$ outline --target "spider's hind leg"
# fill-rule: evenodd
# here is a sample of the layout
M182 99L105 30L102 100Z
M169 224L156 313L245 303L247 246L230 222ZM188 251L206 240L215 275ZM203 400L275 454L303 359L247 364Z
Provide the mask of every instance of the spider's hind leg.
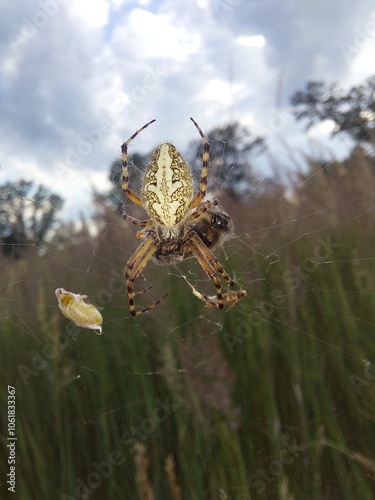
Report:
M157 301L149 306L143 309L137 311L135 307L135 297L140 293L144 293L144 291L136 293L134 290L134 283L151 258L157 250L157 245L152 237L147 237L140 245L128 261L125 270L125 278L127 282L127 290L130 312L132 317L138 316L154 308L165 298L167 294Z
M238 292L228 288L228 291L222 295L222 299L223 306L229 309L233 308L241 299L243 297L247 296L246 290L240 289ZM205 307L210 308L220 308L220 302L217 296L208 296L198 290L189 282L185 276L183 276L184 280L188 283L192 290L193 294L205 303Z
M136 317L151 310L161 303L167 296L168 294L167 292L166 294L156 301L149 306L143 309L139 310L131 310L131 313L132 317ZM139 295L143 293L148 290L150 288L143 290L140 292L134 294L134 296L137 295Z
M233 287L236 283L226 272L218 260L204 244L198 235L192 230L189 236L190 241L189 245L199 263L209 278L213 280L216 290L217 297L207 297L197 291L196 295L200 298L205 301L209 308L214 304L217 308L222 309L227 305L232 302L234 297L227 294L223 296L222 287L220 276L227 282L228 286ZM238 292L237 296L238 300L245 295Z

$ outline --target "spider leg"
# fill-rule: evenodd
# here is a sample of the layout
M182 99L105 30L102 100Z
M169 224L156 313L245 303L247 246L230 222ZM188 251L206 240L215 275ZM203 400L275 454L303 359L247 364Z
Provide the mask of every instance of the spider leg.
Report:
M152 287L152 285L148 287L136 293L135 292L135 296L142 295L144 293L148 292Z
M217 300L218 308L222 309L224 306L222 288L221 282L218 275L221 275L230 286L234 286L235 284L234 280L227 274L218 260L204 244L199 237L194 231L191 231L188 237L189 241L189 246L199 263L210 279L214 282L217 294Z
M206 303L206 307L217 307L216 303L215 302L215 298L212 298L207 296L198 290L190 283L186 277L187 276L181 275L188 284L192 290L192 293L197 297L202 300Z
M192 117L190 118L193 123L197 129L201 137L204 144L203 156L202 161L203 159L200 181L200 187L198 192L195 198L191 201L190 208L194 208L201 202L204 197L206 193L207 187L207 181L209 162L209 157L210 145L207 138L204 134L199 126Z
M132 191L129 187L129 178L128 169L127 154L127 150L128 146L132 140L146 128L156 120L154 119L149 122L135 132L127 141L123 143L121 147L122 153L122 188L124 195L128 197L132 201L138 205L143 206L141 198Z
M123 215L124 219L142 228L156 224L154 223L156 222L152 219L149 219L142 221L129 215L125 213Z
M229 291L223 294L223 301L224 307L232 308L239 302L241 298L247 296L246 290L240 289L239 291L235 291L230 289L227 290ZM182 276L191 288L194 295L200 299L205 302L205 307L210 308L220 308L219 305L218 298L214 296L208 296L198 290L187 280L186 276Z
M210 201L202 202L195 212L194 212L187 217L186 216L186 221L190 221L195 219L199 217L204 213L210 208L219 204L217 200L212 200L214 201Z
M135 307L134 298L139 293L135 293L133 284L134 282L145 267L157 249L157 245L152 237L147 237L140 245L128 261L125 270L125 277L127 281L127 291L131 316L135 317L148 311L156 306L165 298L167 294L157 301L146 308L136 311Z

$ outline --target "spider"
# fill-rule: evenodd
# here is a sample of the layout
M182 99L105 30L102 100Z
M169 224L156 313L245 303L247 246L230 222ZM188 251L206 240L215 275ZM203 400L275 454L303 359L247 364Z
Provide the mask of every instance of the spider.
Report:
M122 188L124 195L136 204L146 210L150 218L142 221L123 213L125 218L142 229L135 235L143 240L126 264L125 275L130 312L132 317L145 313L159 304L164 297L146 308L139 310L135 309L135 300L134 283L150 260L162 265L171 265L191 257L195 257L209 278L213 280L216 290L216 297L207 297L202 294L198 295L208 306L221 309L235 300L227 300L228 294L223 297L220 275L231 288L236 284L223 268L210 249L215 247L233 234L233 224L230 217L219 205L217 200L203 200L206 196L210 146L207 138L193 118L190 118L200 135L204 144L203 159L198 193L194 196L192 175L186 162L175 146L169 143L163 143L154 151L145 172L140 197L129 188L127 153L129 144L134 138L156 120L152 120L135 132L122 146ZM238 302L244 294L242 290L235 293Z

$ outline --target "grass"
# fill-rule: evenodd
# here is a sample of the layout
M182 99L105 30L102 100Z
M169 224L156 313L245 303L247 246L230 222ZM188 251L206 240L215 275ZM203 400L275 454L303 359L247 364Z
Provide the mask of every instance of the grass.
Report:
M16 387L17 437L16 498L169 499L217 499L290 498L329 499L373 498L375 490L374 385L375 381L374 268L372 233L374 199L368 196L371 165L366 172L366 185L353 181L351 170L345 177L325 179L315 164L314 175L298 194L305 203L286 205L277 197L252 204L251 215L257 225L250 234L246 205L227 208L244 232L226 246L226 268L233 271L249 294L234 308L225 312L205 309L176 271L149 265L146 284L153 283L153 290L137 299L144 304L169 291L169 297L152 313L130 320L120 277L123 264L134 247L131 232L117 220L108 224L102 214L105 237L75 239L62 250L53 250L41 257L30 247L28 256L11 264L3 257L4 279L1 290L2 316L0 320L1 364L1 445L6 447L7 384ZM58 286L88 294L94 303L103 305L104 327L102 336L74 327L59 313L53 292ZM206 284L192 260L180 267L199 289ZM3 449L1 467L1 488L6 492L7 452Z

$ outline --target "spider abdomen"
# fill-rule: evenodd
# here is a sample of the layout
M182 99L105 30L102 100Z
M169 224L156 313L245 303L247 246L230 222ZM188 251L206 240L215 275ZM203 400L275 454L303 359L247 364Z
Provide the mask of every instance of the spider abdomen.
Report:
M193 194L193 183L191 174L187 164L177 149L171 143L166 143L159 146L152 155L150 163L145 173L142 189L142 199L144 206L151 217L161 224L168 227L172 227L181 222L189 209Z

